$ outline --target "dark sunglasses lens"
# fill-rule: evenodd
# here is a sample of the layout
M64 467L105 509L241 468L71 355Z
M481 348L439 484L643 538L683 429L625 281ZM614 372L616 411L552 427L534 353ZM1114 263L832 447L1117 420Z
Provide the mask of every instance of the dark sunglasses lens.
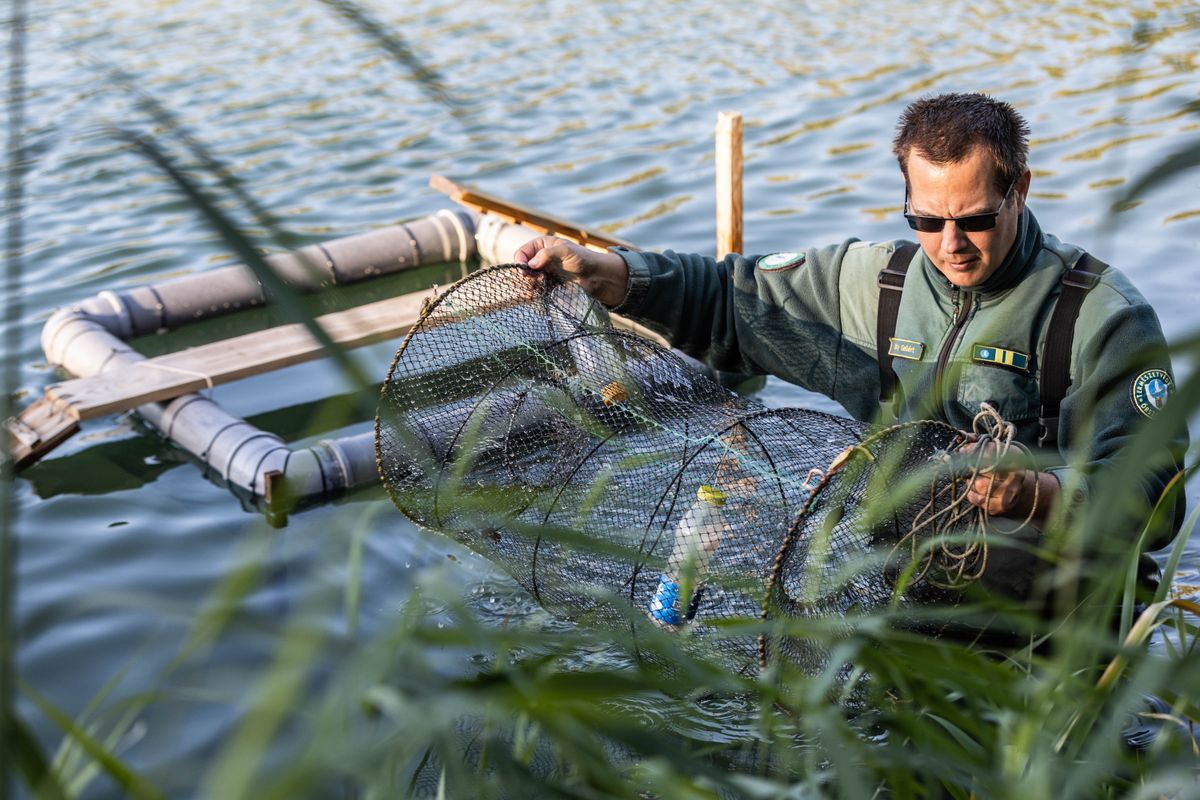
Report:
M995 227L997 217L998 213L987 213L978 215L963 217L955 220L956 225L962 230L966 232L977 232L989 230Z
M905 215L908 222L911 228L920 232L932 233L941 231L944 225L944 221L942 218L917 216L913 215Z
M989 230L995 227L998 213L987 213L978 215L963 217L952 220L959 229L965 232L977 232ZM905 216L911 228L920 232L935 233L943 230L946 219L935 217L926 217L906 214Z

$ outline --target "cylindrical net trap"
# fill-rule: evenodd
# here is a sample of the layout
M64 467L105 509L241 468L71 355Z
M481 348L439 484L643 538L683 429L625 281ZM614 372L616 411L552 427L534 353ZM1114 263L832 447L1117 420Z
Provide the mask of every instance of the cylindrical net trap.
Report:
M547 609L589 624L654 624L720 646L747 668L755 668L762 653L754 636L713 635L715 622L782 612L790 615L839 614L889 601L899 575L913 593L936 587L943 570L897 568L897 557L920 515L931 513L927 501L879 504L878 497L895 499L898 484L882 475L892 468L911 479L918 465L936 465L918 495L955 487L939 466L964 437L944 424L909 425L874 434L862 423L809 410L768 408L726 390L659 345L610 325L607 312L575 285L510 264L472 273L429 304L401 346L383 388L377 424L377 456L386 489L400 510L418 524L453 536L504 568ZM775 644L781 652L804 665L820 656L789 639ZM881 544L893 558L873 557Z

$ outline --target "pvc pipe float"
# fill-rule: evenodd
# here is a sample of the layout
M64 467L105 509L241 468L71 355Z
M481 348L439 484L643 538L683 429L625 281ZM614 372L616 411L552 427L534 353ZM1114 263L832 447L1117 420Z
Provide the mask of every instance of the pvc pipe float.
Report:
M293 449L276 434L263 431L226 411L213 400L193 393L164 404L151 404L138 409L139 415L173 442L206 464L214 477L248 499L251 505L275 514L286 513L277 508L270 508L271 494L282 492L289 506L299 507L343 499L351 490L375 484L378 480L373 431L339 438L322 440L312 447ZM278 482L272 485L272 475L278 475Z
M523 225L512 223L490 214L484 214L477 219L475 235L478 255L483 262L491 264L512 263L515 252L525 244L543 234Z
M186 394L165 404L149 404L139 407L135 413L172 442L205 464L219 480L249 498L256 506L264 506L268 491L268 474L274 472L282 474L282 490L290 500L300 506L340 499L355 488L370 485L378 480L373 433L322 441L315 447L293 450L277 435L263 431L224 410L215 400L198 394ZM47 356L77 376L87 376L132 365L146 358L93 321L77 316L64 321L48 341Z
M342 499L352 490L379 482L373 432L323 440L308 448L292 448L279 437L230 414L212 399L192 392L165 403L143 404L135 413L205 465L210 474L235 491L249 507L265 510L272 524L286 524L286 509ZM56 310L42 330L42 344L48 360L78 377L87 377L147 360L123 340L166 330L270 302L251 271L240 264L119 292L105 291L72 307ZM427 264L469 260L477 255L489 263L507 263L521 246L543 233L496 217L460 211L442 211L414 222L270 256L266 259L287 283L304 292L371 279ZM430 365L434 371L447 365Z
M193 392L163 404L155 403L138 407L136 414L174 443L204 463L215 476L259 507L267 505L273 490L299 506L343 498L350 490L378 482L373 432L322 441L310 448L292 449L279 436L261 430L224 410L216 401ZM243 265L234 265L119 292L105 291L72 307L57 310L42 329L42 345L48 360L80 378L147 360L123 340L138 336L175 329L190 323L265 304L269 299L251 270ZM475 215L463 210L445 211L411 222L267 257L267 262L288 284L303 292L368 280L426 264L467 261L475 257ZM274 522L286 522L286 515L276 514Z
M475 216L464 210L445 210L415 221L270 256L265 259L285 283L304 293L311 293L330 286L342 286L429 264L468 261L477 255L475 244ZM43 328L43 347L49 353L47 341L57 337L57 329L74 317L87 318L120 339L173 330L188 324L268 303L269 299L250 268L236 264L119 292L105 291L72 307L57 310Z

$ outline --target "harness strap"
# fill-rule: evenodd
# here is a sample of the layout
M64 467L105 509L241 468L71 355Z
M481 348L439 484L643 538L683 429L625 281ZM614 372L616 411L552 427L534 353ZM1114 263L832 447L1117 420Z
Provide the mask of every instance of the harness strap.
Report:
M1042 379L1040 390L1039 432L1038 445L1043 447L1056 446L1060 406L1070 384L1070 361L1077 317L1088 292L1096 286L1106 265L1084 252L1073 268L1063 273L1061 291L1048 326L1041 368Z
M897 377L892 366L892 359L889 353L891 339L895 332L906 273L920 245L907 244L896 248L887 265L878 275L878 284L880 292L877 314L877 359L880 382L880 403L890 402L895 394Z

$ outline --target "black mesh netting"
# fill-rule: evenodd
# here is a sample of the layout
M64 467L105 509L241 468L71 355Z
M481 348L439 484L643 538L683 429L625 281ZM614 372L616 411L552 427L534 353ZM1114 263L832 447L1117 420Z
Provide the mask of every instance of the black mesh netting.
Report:
M606 312L576 286L512 265L475 272L430 303L400 348L384 386L377 425L378 462L387 490L400 510L421 526L450 534L503 567L545 607L574 619L608 625L646 620L723 648L751 667L763 655L754 636L715 635L717 620L772 616L837 618L893 601L899 580L905 598L936 598L974 575L980 558L974 543L941 546L939 559L918 560L913 529L947 520L937 500L955 492L944 454L963 440L960 432L936 423L900 426L878 433L853 420L802 409L770 409L723 389L667 349L612 324ZM825 651L799 635L773 640L771 649L803 665L815 665Z

